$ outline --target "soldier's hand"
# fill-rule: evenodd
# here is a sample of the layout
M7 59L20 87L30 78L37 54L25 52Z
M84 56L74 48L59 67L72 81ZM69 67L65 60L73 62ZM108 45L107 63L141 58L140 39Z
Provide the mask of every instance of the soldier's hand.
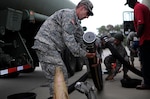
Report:
M94 58L96 55L96 53L87 53L86 56L88 58Z
M97 58L97 63L95 64L90 65L93 67L95 67L99 66L99 65L101 62L99 58Z

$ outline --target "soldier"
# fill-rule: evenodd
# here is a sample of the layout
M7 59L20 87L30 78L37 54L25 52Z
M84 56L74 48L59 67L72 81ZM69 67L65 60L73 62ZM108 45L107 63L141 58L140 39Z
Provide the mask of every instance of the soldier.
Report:
M113 80L114 76L117 76L115 75L119 72L119 68L120 69L122 65L119 61L119 60L116 59L112 56L114 55L109 55L111 56L107 56L104 61L105 67L106 65L106 70L108 70L108 77L107 75L106 80ZM124 38L124 36L120 33L118 33L114 35L114 39L113 43L112 43L115 49L117 49L117 50L124 59L129 62L129 58L127 54L126 50L122 44L122 42ZM123 67L123 73L124 71L123 75L123 79L130 79L130 78L127 74L128 70L124 65ZM115 65L116 63L116 67ZM113 63L115 64L112 64Z
M82 28L80 24L80 20L82 20L89 17L89 16L93 16L93 11L92 13L93 5L89 0L81 0L78 4L75 9L62 9L58 11L57 11L46 20L40 28L35 38L34 46L31 48L35 49L41 65L42 69L43 70L46 77L49 81L50 87L49 85L50 95L49 99L52 99L53 93L54 78L55 70L56 66L60 66L64 74L64 77L67 84L68 75L66 67L62 59L61 54L65 48L68 48L72 54L76 57L84 57L91 58L95 57L96 54L94 53L89 53L85 51L87 50L82 49L79 43L76 42L78 36L75 37L75 34L78 33L82 34L84 33Z
M137 38L136 32L130 32L127 37L127 46L130 52L130 55L131 65L134 66L134 57L140 56L138 55L139 53L139 38Z

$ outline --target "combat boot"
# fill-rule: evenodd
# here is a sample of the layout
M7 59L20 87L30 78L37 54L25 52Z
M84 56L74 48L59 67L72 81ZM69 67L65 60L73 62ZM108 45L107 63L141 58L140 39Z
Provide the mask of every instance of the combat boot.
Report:
M105 79L106 81L109 80L113 80L114 78L113 74L108 75Z
M115 69L112 69L111 71L105 79L106 80L113 80L115 75L114 74Z

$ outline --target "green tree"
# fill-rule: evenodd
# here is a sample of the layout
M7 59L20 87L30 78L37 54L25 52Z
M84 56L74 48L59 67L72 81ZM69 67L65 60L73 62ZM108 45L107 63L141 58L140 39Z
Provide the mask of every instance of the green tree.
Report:
M122 32L123 28L123 25L115 25L115 26L108 24L110 25L104 26L104 25L99 28L97 28L98 32L99 32L98 35L106 35L110 33L115 33Z
M98 32L99 32L98 35L101 35L109 33L108 32L107 28L105 27L107 26L102 25L104 26L102 26L99 28L97 28Z

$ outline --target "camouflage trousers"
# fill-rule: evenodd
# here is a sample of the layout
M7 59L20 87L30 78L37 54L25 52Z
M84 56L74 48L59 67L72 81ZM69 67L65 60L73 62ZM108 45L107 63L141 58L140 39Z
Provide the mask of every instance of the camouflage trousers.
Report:
M121 67L123 65L123 70L124 74L127 74L128 70L128 68L126 67L122 64L116 59L114 59L116 58L111 55L109 55L105 57L104 62L104 63L106 67L106 69L110 75L111 74L114 73L116 75L119 71L119 70ZM114 68L112 67L112 63L116 63L115 71L114 69L113 71ZM129 58L128 57L124 57L125 60L129 62Z
M66 67L62 59L61 54L57 51L51 50L53 51L44 52L37 50L36 51L37 55L39 59L41 67L43 71L46 78L48 79L49 83L49 89L50 97L52 97L54 93L54 83L55 69L58 65L59 66L62 68L63 75L64 73L64 78L66 82L67 85L68 81L68 75Z

